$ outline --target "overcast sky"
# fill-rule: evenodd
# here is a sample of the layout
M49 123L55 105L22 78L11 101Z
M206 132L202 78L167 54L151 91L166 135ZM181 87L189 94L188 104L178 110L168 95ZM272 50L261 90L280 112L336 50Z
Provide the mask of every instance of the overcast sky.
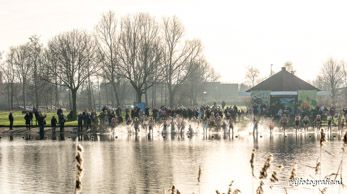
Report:
M92 31L103 13L109 10L114 11L118 16L122 16L139 12L147 12L155 16L169 16L176 15L185 26L186 34L189 38L197 38L202 41L206 58L220 76L222 82L243 82L245 78L245 73L247 66L254 66L260 69L263 78L270 74L270 64L274 64L273 70L278 72L286 61L292 62L298 76L305 80L313 80L318 73L321 65L330 57L340 60L347 60L347 2L334 0L321 1L317 0L256 0L252 1L248 0L156 0L0 0L0 51L6 51L9 47L26 42L29 36L35 34L39 35L44 42L58 33L71 30L75 28L85 30Z

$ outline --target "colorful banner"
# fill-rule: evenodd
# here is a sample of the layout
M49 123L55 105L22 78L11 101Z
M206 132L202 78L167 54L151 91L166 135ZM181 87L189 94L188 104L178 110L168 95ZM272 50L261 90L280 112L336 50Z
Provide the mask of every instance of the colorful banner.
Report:
M300 109L303 110L308 110L314 107L316 107L317 103L317 98L316 100L317 95L317 91L313 90L302 90L298 91L298 104Z

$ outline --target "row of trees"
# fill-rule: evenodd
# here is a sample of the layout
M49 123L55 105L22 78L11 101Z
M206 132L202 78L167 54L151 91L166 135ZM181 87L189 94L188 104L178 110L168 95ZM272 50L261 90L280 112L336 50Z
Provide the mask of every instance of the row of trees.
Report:
M27 43L15 47L11 47L7 53L3 54L1 67L5 80L8 84L7 91L12 109L13 107L13 88L15 83L21 83L23 107L27 106L27 90L29 85L33 89L35 106L40 106L42 92L45 87L50 88L48 92L55 92L55 99L59 100L59 87L67 88L70 92L72 104L72 109L76 114L77 108L76 104L78 90L82 87L87 88L88 93L92 93L92 86L97 76L100 76L112 86L114 98L116 99L116 105L121 105L120 98L121 92L119 91L122 83L126 82L130 83L136 94L136 102L142 102L144 96L147 103L147 90L158 83L165 84L168 91L170 108L175 105L175 98L180 87L189 85L200 84L206 81L216 79L215 74L204 58L200 40L187 40L184 35L184 27L176 17L163 18L160 22L155 18L147 14L141 13L135 15L119 18L112 12L106 12L95 28L95 32L91 33L77 30L62 33L50 39L46 45L41 44L38 36L32 36Z

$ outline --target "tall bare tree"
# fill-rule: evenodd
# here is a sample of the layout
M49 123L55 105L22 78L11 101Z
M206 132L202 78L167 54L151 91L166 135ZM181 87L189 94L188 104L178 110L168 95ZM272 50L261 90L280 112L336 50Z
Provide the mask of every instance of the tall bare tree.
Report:
M206 60L202 58L202 59L197 60L192 63L192 73L184 83L180 89L180 91L186 94L185 98L188 97L189 101L190 99L189 105L195 105L198 103L197 101L199 97L203 98L204 93L203 92L205 89L205 83L211 81L216 81L218 77L211 66L208 64ZM184 95L180 95L181 97Z
M337 89L343 84L343 78L344 74L343 70L342 65L332 58L331 58L325 62L321 68L321 71L319 77L326 86L327 86L331 93L332 101L333 104L336 104Z
M34 36L29 37L29 41L27 44L27 45L29 52L29 63L33 64L32 65L32 72L34 87L35 106L38 107L40 104L39 87L41 81L39 78L39 68L40 64L42 61L42 44L41 44L38 36L34 35Z
M200 57L202 51L202 47L200 41L196 40L188 41L184 41L184 30L183 26L180 22L175 16L170 18L165 18L163 21L163 27L164 63L165 72L164 74L169 96L169 103L170 107L173 107L175 103L175 95L177 90L184 82L188 78L192 71L192 67L190 64L196 59Z
M142 96L159 78L156 73L161 71L161 67L162 49L161 49L158 35L159 29L155 19L148 15L140 13L132 17L128 17L122 18L121 27L121 32L119 42L119 54L120 62L118 66L118 71L120 75L128 80L133 87L136 93L136 102L142 102Z
M246 73L246 82L250 83L252 86L253 88L255 84L257 79L259 78L260 73L258 69L254 67L248 67Z
M103 15L101 19L96 27L96 31L98 46L99 53L103 66L103 72L102 72L105 77L110 83L112 85L114 97L115 97L117 105L118 106L120 105L120 101L118 92L120 83L120 77L117 72L117 66L119 65L118 50L118 37L119 39L118 21L114 13L110 11Z
M96 49L97 49L95 41L89 34L76 30L69 32L63 33L54 37L48 44L48 51L50 55L56 63L56 68L51 66L55 64L47 64L50 69L55 69L55 71L50 71L51 77L58 77L61 83L57 83L66 87L70 90L71 94L72 106L72 110L75 117L77 112L77 102L76 104L77 94L78 90L81 86L87 80L89 76L93 75L99 71L98 63L96 60ZM54 83L54 81L50 80L49 81Z
M9 56L10 54L13 58L14 67L16 74L18 77L22 85L22 94L23 106L25 110L27 104L26 97L26 93L27 85L29 81L29 76L31 75L32 69L32 63L30 63L30 58L29 56L30 54L28 46L25 44L26 45L21 45L17 47L11 48L10 51Z
M7 56L7 60L6 61L1 63L1 69L2 75L5 80L4 80L6 83L6 87L8 98L8 109L11 110L14 108L14 85L16 74L14 67L14 52L10 52Z

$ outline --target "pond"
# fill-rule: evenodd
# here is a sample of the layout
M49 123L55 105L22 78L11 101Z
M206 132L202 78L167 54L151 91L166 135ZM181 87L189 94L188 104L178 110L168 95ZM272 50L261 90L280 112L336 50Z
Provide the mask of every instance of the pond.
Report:
M295 162L297 165L295 177L304 179L317 180L324 179L326 175L337 172L342 158L342 136L338 133L327 134L327 141L321 149L319 142L320 134L312 132L290 132L285 135L277 131L272 134L263 131L256 139L246 129L237 133L237 137L231 138L227 135L219 134L204 135L200 133L190 138L176 136L164 138L158 134L149 139L143 133L136 137L119 133L116 139L107 134L96 137L93 141L78 141L83 146L84 174L82 181L82 193L118 193L122 194L147 193L170 193L169 189L174 185L181 193L210 194L217 192L226 193L232 180L232 189L240 189L242 193L254 193L259 185L259 174L270 152L273 157L270 168L267 172L268 176L264 181L264 193L285 193L285 189L290 193L320 193L319 189L327 188L326 193L347 193L347 189L339 184L333 185L321 185L315 186L307 184L296 186L291 186L288 180ZM67 138L63 141L43 140L25 140L20 136L15 136L11 142L8 137L2 137L0 141L0 193L73 193L76 170L74 158L76 150L76 143L75 138ZM254 178L250 165L250 160L253 148L255 149L254 170ZM273 183L269 180L273 170L277 171L278 182ZM316 173L315 168L318 159L321 163L321 170ZM347 173L343 172L347 167L346 163L342 162L343 181ZM201 170L200 182L198 182L199 166ZM280 165L284 165L280 171L276 168ZM340 175L335 179L340 180Z

